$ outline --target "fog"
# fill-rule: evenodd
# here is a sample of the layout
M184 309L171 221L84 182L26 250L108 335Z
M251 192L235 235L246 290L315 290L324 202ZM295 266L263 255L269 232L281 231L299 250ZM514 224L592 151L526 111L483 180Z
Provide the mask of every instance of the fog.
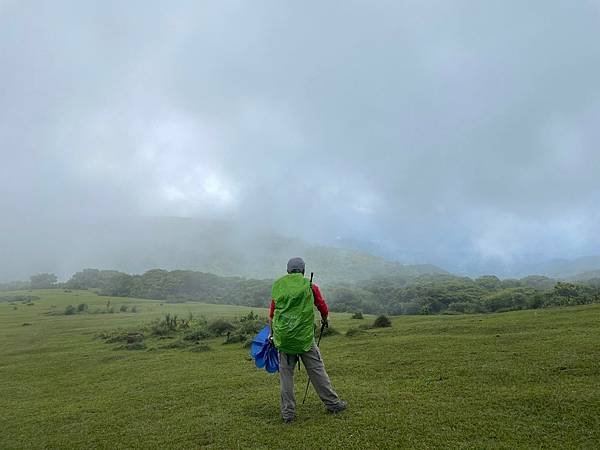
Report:
M600 254L600 150L600 1L466 1L240 2L145 2L15 1L0 1L0 280L23 278L37 271L55 271L63 276L86 265L141 271L164 263L162 258L137 258L141 247L169 253L170 233L162 229L136 240L150 222L162 218L185 217L230 231L210 244L236 245L245 256L266 254L265 234L301 240L309 244L354 247L405 263L432 263L457 273L520 273L547 260ZM188 268L194 261L170 259L166 266ZM189 248L197 251L207 244L190 238Z

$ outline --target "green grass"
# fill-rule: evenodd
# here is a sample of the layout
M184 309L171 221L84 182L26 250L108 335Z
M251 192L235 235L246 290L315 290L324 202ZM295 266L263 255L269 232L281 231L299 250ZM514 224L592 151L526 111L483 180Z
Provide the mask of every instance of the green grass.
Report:
M395 317L391 328L369 330L350 338L343 335L347 329L374 319L352 320L349 314L333 314L331 324L343 334L323 339L321 350L336 391L351 405L345 413L328 415L312 390L304 406L298 405L297 419L291 426L280 423L278 378L255 368L241 345L221 345L222 339L210 340L211 351L196 353L178 349L145 351L119 350L94 337L97 333L122 328L135 328L168 312L183 315L201 313L210 318L230 318L246 314L251 308L190 303L170 304L146 300L111 298L116 311L123 304L138 306L139 313L47 315L70 304L87 303L91 309L104 307L108 298L83 291L32 291L41 298L30 306L0 302L0 448L431 448L600 448L600 305L515 312L491 315ZM301 398L307 376L301 371L297 381L297 396Z

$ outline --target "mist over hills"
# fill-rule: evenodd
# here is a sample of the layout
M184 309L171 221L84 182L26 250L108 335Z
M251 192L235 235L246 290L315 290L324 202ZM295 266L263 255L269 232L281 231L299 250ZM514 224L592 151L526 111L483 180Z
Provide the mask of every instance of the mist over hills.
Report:
M307 273L314 272L334 311L400 314L474 313L591 303L600 301L597 272L551 278L538 275L501 280L493 275L471 278L451 273L432 264L407 265L355 249L309 243L299 239L285 237L266 228L253 228L234 222L173 218L133 219L84 223L46 223L42 231L34 224L22 224L17 233L2 234L13 238L0 240L5 257L0 260L5 280L24 280L34 273L46 272L55 273L61 282L69 280L64 286L75 289L95 288L105 295L178 301L199 300L208 302L263 306L270 293L271 280L284 274L287 261L291 256L302 256L307 264ZM595 258L586 258L571 266L568 261L557 261L541 268L548 271L580 270L595 262ZM35 285L31 283L4 283L4 290L22 289ZM555 278L574 279L579 279L579 284L562 283Z
M540 275L563 280L589 279L594 273L600 271L600 255L568 258L558 258L548 259L541 255L527 255L515 256L507 260L499 258L483 258L467 248L444 249L444 251L435 254L404 248L397 248L392 243L380 242L376 240L366 241L339 238L335 241L338 245L348 248L353 248L394 261L401 261L406 264L411 264L415 261L426 261L438 267L442 267L455 275L474 277L493 274L501 278L522 278L531 275Z
M454 274L474 277L486 274L494 274L502 278L519 278L529 275L542 275L565 280L588 279L600 268L600 256L538 261L532 258L507 262L481 261L467 252L454 255L446 255L441 264L434 258L433 264L416 262L430 262L425 255L401 254L383 243L375 241L368 242L339 238L326 242L314 243L298 238L287 237L266 227L259 228L242 225L237 221L178 218L137 217L100 221L45 221L42 226L34 220L28 223L16 223L5 220L0 226L0 281L23 280L35 273L46 272L55 273L64 281L74 273L86 267L117 270L129 273L142 273L152 268L193 270L227 276L238 276L260 279L272 279L283 273L288 259L293 256L302 256L307 261L307 272L314 272L320 282L337 283L365 280L377 277L397 276L404 277L425 274Z
M554 278L563 279L578 279L587 274L600 271L600 256L585 256L573 259L555 259L543 262L543 263L531 266L530 270L535 270L538 272Z
M272 279L284 273L287 260L293 256L302 256L307 261L307 272L315 272L318 282L335 283L364 280L379 276L413 276L423 274L448 274L445 270L430 264L406 265L354 249L310 244L300 239L288 238L264 229L249 229L223 221L212 221L177 218L146 218L142 219L85 223L63 223L46 224L42 230L34 224L24 224L3 235L0 241L6 257L0 261L0 279L4 281L27 278L34 272L54 272L62 279L67 279L75 272L87 267L113 269L129 273L141 273L152 268L193 270L227 276L231 275L260 279Z

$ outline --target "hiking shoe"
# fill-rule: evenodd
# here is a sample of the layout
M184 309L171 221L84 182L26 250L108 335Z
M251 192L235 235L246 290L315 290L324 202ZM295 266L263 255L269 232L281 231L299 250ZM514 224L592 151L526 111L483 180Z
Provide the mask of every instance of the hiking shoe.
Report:
M336 405L327 408L328 412L333 413L338 413L344 411L347 407L347 402L342 400L340 400Z

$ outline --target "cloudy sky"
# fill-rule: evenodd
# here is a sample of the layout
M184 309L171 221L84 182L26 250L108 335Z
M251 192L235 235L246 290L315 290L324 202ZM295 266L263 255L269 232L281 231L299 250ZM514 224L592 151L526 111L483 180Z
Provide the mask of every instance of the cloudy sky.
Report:
M353 242L407 262L428 262L460 266L459 260L486 263L600 254L600 0L528 1L348 1L344 2L226 1L0 1L0 212L3 222L17 228L26 223L42 227L58 221L93 221L136 216L182 216L233 221L247 226L270 227L283 234L323 243Z

